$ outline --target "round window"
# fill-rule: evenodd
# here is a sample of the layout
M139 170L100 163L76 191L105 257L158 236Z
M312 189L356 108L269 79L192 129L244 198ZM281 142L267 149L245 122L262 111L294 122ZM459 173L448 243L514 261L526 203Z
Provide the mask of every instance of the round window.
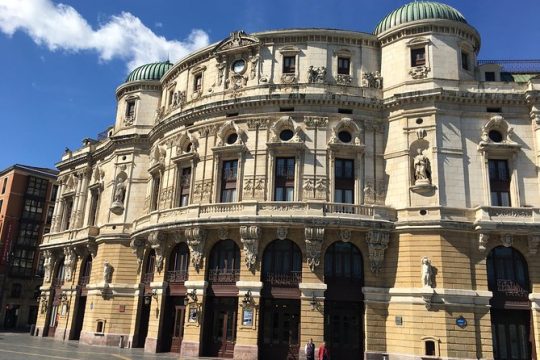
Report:
M488 135L490 139L494 142L498 143L502 141L503 140L503 136L502 135L499 131L495 130L491 130Z
M226 142L230 145L235 144L238 138L238 137L237 133L231 133L227 138Z
M346 131L341 131L338 133L338 137L341 142L346 143L350 143L352 139L350 132Z
M233 72L238 73L236 74L242 73L245 69L246 64L245 60L241 59L240 59L233 62L232 67Z
M294 135L293 131L289 129L282 130L279 136L282 141L289 141Z

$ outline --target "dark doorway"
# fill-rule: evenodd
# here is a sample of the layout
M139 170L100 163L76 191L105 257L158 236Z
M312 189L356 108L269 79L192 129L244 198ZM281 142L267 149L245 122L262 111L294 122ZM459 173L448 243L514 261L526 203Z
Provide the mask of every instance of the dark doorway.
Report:
M84 320L87 296L88 291L86 287L90 280L91 273L92 267L92 257L89 255L87 255L82 264L78 281L77 291L76 306L74 315L73 328L70 340L79 340L83 325Z
M205 314L205 322L206 336L204 350L204 356L232 358L234 354L234 347L236 340L236 324L238 304L238 297L212 297L207 300Z
M140 313L138 330L138 334L136 337L137 341L135 341L134 347L144 347L148 331L150 313L152 297L152 290L150 285L154 278L155 260L155 252L153 249L149 251L144 264L144 269L141 281L144 287L144 289L139 301L140 305Z
M489 290L493 292L493 296L490 302L491 306L491 315L492 335L494 359L515 359L520 360L535 358L531 327L531 320L530 305L528 297L530 290L528 267L524 256L513 248L500 246L493 249L487 259L488 284Z
M327 288L325 295L324 320L324 337L333 359L343 359L360 360L364 358L363 307L363 296L362 292L363 280L363 263L362 256L357 247L350 243L338 241L332 244L325 253L325 281Z
M64 265L64 259L62 258L58 263L54 272L53 280L51 281L51 285L46 319L45 323L44 336L54 337L58 323L59 313L60 308L61 304L61 295L62 293L61 288L64 282L64 274L65 270Z
M284 360L294 360L298 359L299 351L300 323L300 301L289 299L264 299L261 309L261 329L259 337L260 341L260 355L261 359Z
M79 340L82 329L84 318L87 297L85 296L79 296L77 300L76 311L75 309L73 331L72 336L70 340Z

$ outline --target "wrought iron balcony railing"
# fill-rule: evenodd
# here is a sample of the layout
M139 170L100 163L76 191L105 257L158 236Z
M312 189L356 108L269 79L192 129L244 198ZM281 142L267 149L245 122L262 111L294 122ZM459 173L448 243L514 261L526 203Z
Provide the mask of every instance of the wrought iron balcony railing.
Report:
M226 285L235 285L238 280L239 280L240 276L240 270L234 269L211 269L208 273L208 280L210 283Z
M277 287L297 287L299 283L300 283L302 279L302 275L301 271L292 271L285 273L278 273L268 272L263 274L263 282L272 286Z
M188 280L188 271L186 270L177 270L175 271L168 271L166 275L166 280L170 283L182 283Z

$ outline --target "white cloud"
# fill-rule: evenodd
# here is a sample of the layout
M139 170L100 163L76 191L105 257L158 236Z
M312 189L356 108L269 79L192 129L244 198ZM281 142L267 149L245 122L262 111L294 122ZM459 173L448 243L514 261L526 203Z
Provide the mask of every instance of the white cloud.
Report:
M50 0L0 0L0 31L10 36L17 31L22 31L29 35L36 44L45 46L52 51L60 50L77 52L82 51L96 51L102 61L106 61L116 58L126 61L128 70L142 64L164 60L168 58L174 61L197 49L207 45L209 41L208 35L202 30L194 29L184 41L170 40L156 34L141 22L139 18L127 12L112 17L95 30L73 7L62 4L55 4Z

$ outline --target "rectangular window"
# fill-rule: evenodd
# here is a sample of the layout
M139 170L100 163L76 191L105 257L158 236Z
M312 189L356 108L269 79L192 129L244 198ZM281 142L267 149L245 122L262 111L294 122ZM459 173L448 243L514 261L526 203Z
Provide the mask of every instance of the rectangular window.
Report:
M202 87L202 74L196 74L194 78L194 92L198 92L201 91Z
M22 219L27 220L32 220L37 221L41 220L43 211L43 202L41 201L30 199L26 199L24 205L22 216Z
M172 105L174 96L174 88L173 90L169 90L168 95L168 104L169 106Z
M488 163L490 184L491 206L511 206L510 191L510 175L507 160L489 159Z
M179 178L180 184L179 190L180 196L179 205L180 207L184 207L189 205L189 195L190 191L191 173L191 167L186 167L181 169L180 174L180 180Z
M462 64L461 64L463 69L468 71L470 69L469 64L469 54L463 51L461 53L461 60Z
M425 51L425 47L421 47L423 48L419 48L411 49L411 65L412 67L421 66L426 64Z
M160 180L161 180L159 175L155 175L153 178L152 190L151 199L150 211L154 211L158 209L159 198L160 184Z
M7 182L8 179L6 178L8 177L4 178L2 187L2 191L1 194L4 194L6 190Z
M33 223L21 223L19 229L19 233L16 244L23 246L28 246L33 247L38 245L39 241L39 232L40 228L39 224Z
M12 276L23 277L27 277L32 276L34 259L35 255L35 250L33 249L16 248L13 252L11 263L10 272Z
M51 191L50 201L52 202L56 201L56 199L58 191L58 185L53 185Z
M220 202L236 202L237 173L238 171L238 160L231 160L227 161L224 161L222 165L221 191Z
M128 101L126 107L126 117L133 117L135 112L135 101L131 100L133 101Z
M296 71L296 66L295 62L296 58L295 56L284 56L283 59L283 71L281 71L285 74L294 74Z
M496 81L495 78L495 72L485 72L485 81Z
M275 175L275 183L274 181L275 190L274 201L294 201L295 160L294 158L276 158Z
M354 160L350 159L339 159L335 158L335 167L334 171L335 177L335 195L334 199L336 203L341 203L354 204Z
M88 223L88 225L92 226L96 225L98 207L100 196L99 190L97 189L93 189L95 190L91 190L90 209Z
M63 225L63 230L65 230L69 229L71 220L71 215L73 207L73 197L69 197L64 200L64 212L62 217L64 226Z
M3 206L3 199L0 199L0 213L1 213Z
M348 58L342 57L338 57L338 74L349 75L350 73L350 59Z
M47 209L46 225L51 225L52 223L52 219L54 211L54 206L49 206Z
M48 184L48 181L43 179L30 176L29 178L28 176L28 183L26 191L26 194L32 196L38 197L44 199L46 196Z

